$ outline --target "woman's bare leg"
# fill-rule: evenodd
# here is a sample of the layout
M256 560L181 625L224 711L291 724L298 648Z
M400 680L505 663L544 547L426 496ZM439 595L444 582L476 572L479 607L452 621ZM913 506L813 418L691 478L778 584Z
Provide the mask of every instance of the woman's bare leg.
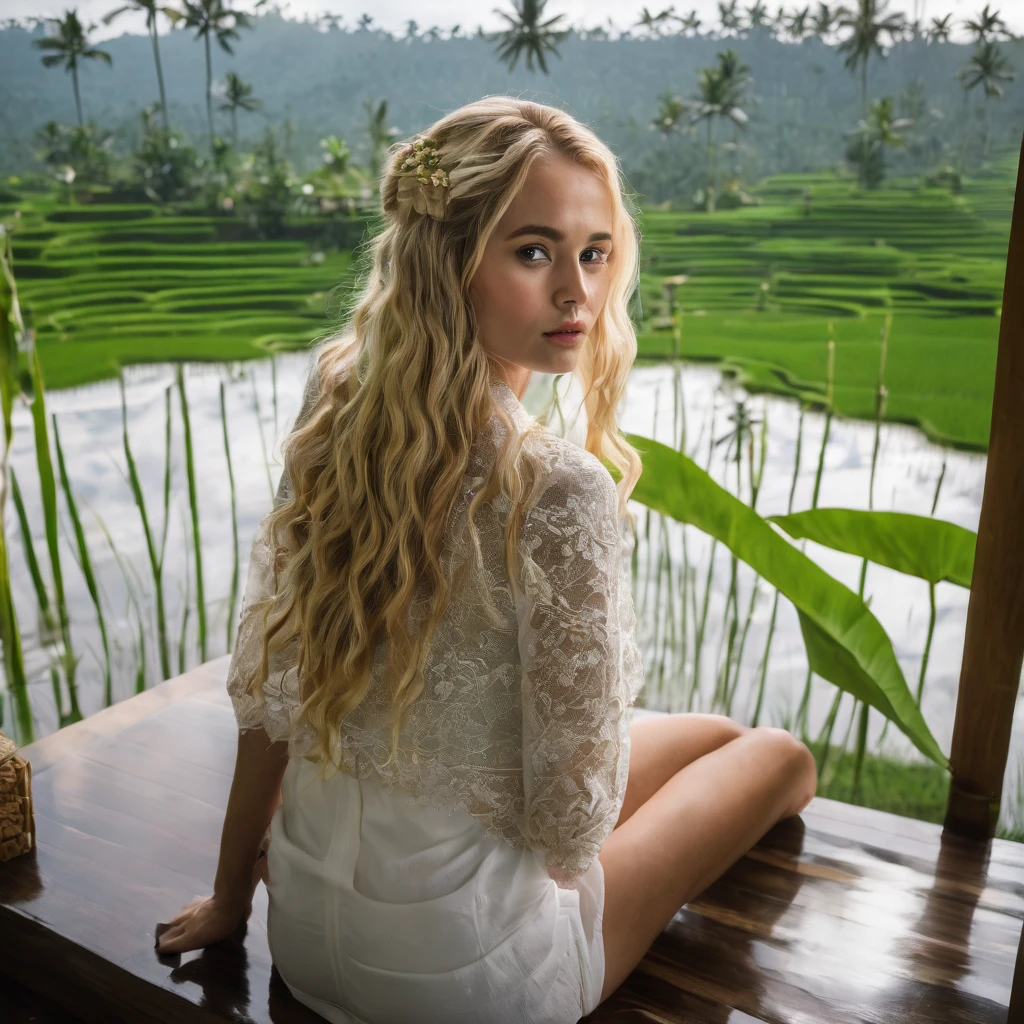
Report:
M699 713L676 713L672 714L644 715L635 717L630 726L630 753L627 786L616 828L631 817L635 810L653 796L674 774L693 761L747 732L749 728L723 715Z
M678 770L607 837L599 855L606 879L603 924L605 971L602 1001L628 976L681 907L700 893L755 844L777 821L801 811L813 798L817 783L815 761L806 746L783 729L752 728Z

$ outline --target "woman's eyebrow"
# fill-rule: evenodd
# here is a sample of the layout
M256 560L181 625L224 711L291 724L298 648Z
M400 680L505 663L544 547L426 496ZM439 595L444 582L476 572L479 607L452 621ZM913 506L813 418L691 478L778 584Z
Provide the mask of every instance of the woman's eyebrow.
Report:
M514 231L507 237L505 241L524 235L532 234L544 236L556 242L564 241L564 234L555 228L543 225L526 225ZM588 241L592 242L613 239L610 232L596 232L589 237Z

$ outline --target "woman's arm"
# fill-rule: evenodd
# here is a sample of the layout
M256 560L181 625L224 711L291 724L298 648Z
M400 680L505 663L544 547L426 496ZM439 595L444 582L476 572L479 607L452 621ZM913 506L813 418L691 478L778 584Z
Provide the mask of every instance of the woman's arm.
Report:
M235 769L221 837L219 861L214 886L214 894L217 900L244 910L249 907L253 892L253 868L263 839L275 811L282 802L281 787L283 776L288 763L288 745L286 741L271 742L263 727L239 732Z

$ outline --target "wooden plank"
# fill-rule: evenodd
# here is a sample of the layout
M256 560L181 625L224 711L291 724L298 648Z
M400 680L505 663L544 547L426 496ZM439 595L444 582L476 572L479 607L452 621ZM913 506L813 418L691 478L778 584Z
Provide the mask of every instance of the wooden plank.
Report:
M80 1018L69 1015L67 1011L51 1001L19 984L11 978L0 975L0 1005L3 1009L4 1024L80 1024Z
M1006 267L988 454L950 758L952 777L944 825L953 832L978 839L990 839L996 831L1014 711L1024 660L1024 499L1024 337L1024 146L1022 142Z
M1024 846L1012 843L975 844L932 825L817 798L801 817L781 822L703 894L681 909L625 984L587 1020L601 1024L631 1020L691 1024L1004 1024L1024 908ZM286 1024L322 1021L292 998L272 963L266 935L267 894L258 888L252 917L238 935L218 946L180 956L159 957L153 947L156 923L212 887L238 732L223 687L227 661L220 658L220 677L208 666L125 702L117 713L59 743L39 741L46 769L32 777L37 809L37 851L0 867L0 968L86 1022L250 1021Z
M32 762L33 779L58 760L107 736L115 734L127 725L140 720L194 693L213 688L222 690L230 657L225 655L164 682L129 699L114 704L91 715L82 721L61 729L22 748L18 753Z

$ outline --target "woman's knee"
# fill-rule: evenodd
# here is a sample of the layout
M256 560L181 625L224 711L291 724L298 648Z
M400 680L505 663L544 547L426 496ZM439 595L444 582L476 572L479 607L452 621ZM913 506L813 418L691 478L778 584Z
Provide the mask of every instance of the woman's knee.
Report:
M757 742L764 745L767 755L771 757L790 783L791 799L787 805L785 817L798 813L806 807L816 794L818 778L815 758L805 743L784 728L758 726L750 730Z

